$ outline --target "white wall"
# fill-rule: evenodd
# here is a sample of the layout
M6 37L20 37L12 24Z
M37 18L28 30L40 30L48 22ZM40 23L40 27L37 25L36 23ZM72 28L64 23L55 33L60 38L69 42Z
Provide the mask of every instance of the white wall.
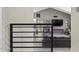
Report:
M0 6L0 51L2 51L2 8Z
M9 27L11 23L31 23L32 22L33 24L33 19L32 21L33 17L33 8L27 7L29 8L25 7L27 8L15 7L11 8L13 7L8 8L10 7L5 7L7 8L3 8L3 51L10 51L10 47L9 49L10 45L10 28Z
M71 51L74 52L72 51L77 52L78 51L79 53L79 12L77 12L76 8L72 7L72 11L71 20Z

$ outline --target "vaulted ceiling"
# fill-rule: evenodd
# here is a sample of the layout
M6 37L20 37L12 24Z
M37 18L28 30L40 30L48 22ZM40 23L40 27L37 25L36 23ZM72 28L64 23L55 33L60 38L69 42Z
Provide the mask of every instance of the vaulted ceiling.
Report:
M63 12L70 14L71 14L71 8L69 7L34 7L34 12L37 12L48 8L52 8L60 11Z

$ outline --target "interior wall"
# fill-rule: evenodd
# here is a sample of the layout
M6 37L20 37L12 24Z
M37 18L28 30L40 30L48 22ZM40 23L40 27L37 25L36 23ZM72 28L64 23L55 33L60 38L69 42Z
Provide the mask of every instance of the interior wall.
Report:
M0 53L2 50L2 8L0 6Z
M72 11L71 20L71 51L74 52L79 52L79 13L76 9L76 7L72 7Z
M22 8L24 7L3 7L3 51L10 51L10 24L13 23L31 23L32 22L33 24L33 8L29 7L24 8L26 7Z

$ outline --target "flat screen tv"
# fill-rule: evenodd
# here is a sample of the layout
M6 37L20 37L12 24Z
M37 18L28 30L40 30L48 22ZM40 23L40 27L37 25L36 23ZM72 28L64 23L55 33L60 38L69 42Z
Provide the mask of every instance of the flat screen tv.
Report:
M57 19L54 20L53 18L52 23L53 21L53 26L63 26L63 20Z

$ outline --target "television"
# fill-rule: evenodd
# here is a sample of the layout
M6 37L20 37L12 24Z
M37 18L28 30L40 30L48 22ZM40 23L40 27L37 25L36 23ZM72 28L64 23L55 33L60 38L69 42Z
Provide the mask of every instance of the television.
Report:
M63 19L59 20L61 19L56 19L54 20L55 19L52 20L53 26L63 26Z

